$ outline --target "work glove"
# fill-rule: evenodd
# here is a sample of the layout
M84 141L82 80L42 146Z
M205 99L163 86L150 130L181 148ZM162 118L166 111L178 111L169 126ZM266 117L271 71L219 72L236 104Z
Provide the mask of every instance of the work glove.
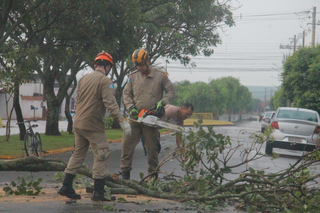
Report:
M154 111L158 112L162 110L162 107L163 109L165 105L163 101L158 101L160 102L156 103L155 108L156 110Z
M131 135L131 127L127 122L125 119L123 121L119 123L124 132L124 135L127 136Z
M159 117L160 119L165 113L165 108L164 110L165 103L163 101L159 101L159 103L158 101L154 107L155 110L154 111L155 116Z
M138 118L138 115L139 113L135 106L134 105L130 107L129 110L130 118L134 119L135 120L139 119Z

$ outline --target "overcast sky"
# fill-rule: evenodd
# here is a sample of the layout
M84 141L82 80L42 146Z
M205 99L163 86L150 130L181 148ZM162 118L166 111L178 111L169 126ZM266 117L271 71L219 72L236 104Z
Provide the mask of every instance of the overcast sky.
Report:
M178 62L172 62L166 66L170 78L173 82L187 80L194 82L200 81L207 82L211 79L215 79L226 76L232 76L240 79L240 84L250 86L271 86L278 87L281 83L279 75L282 70L282 62L284 55L292 54L293 50L285 49L280 49L280 45L289 45L293 46L293 38L295 34L299 39L297 45L302 45L302 31L306 30L305 45L310 46L312 36L311 29L313 7L317 8L316 21L320 23L320 0L241 0L237 1L232 1L234 7L241 7L233 12L236 26L227 29L224 33L220 32L222 39L222 44L215 48L215 53L210 57L197 57L192 59L197 63L197 68L185 68ZM320 43L320 24L316 29L316 43ZM159 65L165 67L165 59L157 61Z

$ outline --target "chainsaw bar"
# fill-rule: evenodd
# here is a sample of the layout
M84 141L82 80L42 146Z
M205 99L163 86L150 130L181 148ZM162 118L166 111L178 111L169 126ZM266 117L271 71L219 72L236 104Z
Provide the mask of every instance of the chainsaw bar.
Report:
M177 131L184 132L184 128L181 126L170 123L165 122L160 120L158 117L151 115L147 115L147 116L143 118L144 117L139 117L138 120L136 120L129 118L129 120L139 123L141 123L148 126L159 128L159 127L164 128L165 128Z

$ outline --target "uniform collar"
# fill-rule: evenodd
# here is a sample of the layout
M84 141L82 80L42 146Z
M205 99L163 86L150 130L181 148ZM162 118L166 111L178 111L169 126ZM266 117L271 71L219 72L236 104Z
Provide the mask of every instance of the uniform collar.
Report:
M150 66L151 69L150 70L149 74L145 76L148 77L153 77L154 75L154 71L152 67Z
M99 69L98 69L94 70L100 72L103 74L105 73L101 70Z

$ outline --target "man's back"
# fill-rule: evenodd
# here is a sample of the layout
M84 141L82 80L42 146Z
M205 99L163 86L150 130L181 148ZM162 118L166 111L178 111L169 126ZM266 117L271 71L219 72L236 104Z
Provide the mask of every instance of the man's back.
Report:
M111 80L102 73L102 72L98 70L91 73L87 74L80 79L77 94L76 104L75 108L74 127L76 128L94 131L95 132L104 132L105 130L103 119L106 112L106 108L104 104L104 97L109 96L113 96L113 91L110 87L112 84Z

